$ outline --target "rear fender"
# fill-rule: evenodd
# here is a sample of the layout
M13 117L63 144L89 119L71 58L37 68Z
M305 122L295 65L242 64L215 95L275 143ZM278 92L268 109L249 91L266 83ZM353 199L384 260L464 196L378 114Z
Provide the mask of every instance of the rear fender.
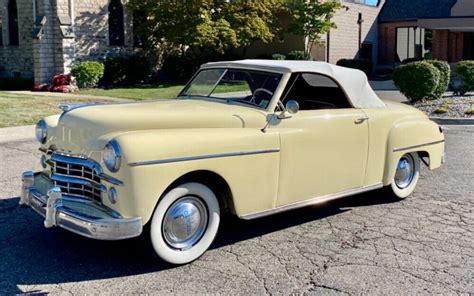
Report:
M386 151L386 159L384 171L383 184L387 185L391 184L394 178L398 161L405 153L417 153L421 152L428 155L429 159L429 169L433 170L440 167L442 155L444 151L444 135L437 124L427 119L411 119L399 122L394 125L390 131L388 137Z

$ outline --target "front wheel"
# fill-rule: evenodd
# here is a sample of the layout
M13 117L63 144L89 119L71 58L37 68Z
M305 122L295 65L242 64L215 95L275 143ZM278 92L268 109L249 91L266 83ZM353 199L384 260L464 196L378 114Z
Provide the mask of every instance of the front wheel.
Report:
M397 164L395 175L391 185L387 186L387 190L391 198L397 200L401 200L406 198L414 191L418 181L420 172L420 156L416 153L407 153L401 157Z
M214 193L205 185L198 183L187 183L178 186L170 191L159 201L152 218L150 228L150 237L153 248L158 256L163 260L172 264L185 264L193 261L200 257L211 245L217 233L220 221L220 212L219 203Z

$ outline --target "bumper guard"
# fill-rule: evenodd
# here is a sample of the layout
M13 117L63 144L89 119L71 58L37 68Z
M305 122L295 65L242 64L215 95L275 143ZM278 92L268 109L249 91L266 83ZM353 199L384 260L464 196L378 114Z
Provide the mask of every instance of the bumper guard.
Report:
M119 240L139 236L142 231L142 217L124 218L118 213L94 201L83 199L70 197L62 194L60 188L48 186L49 180L40 173L35 174L31 171L23 172L22 179L22 184L20 200L20 205L30 207L45 218L44 225L47 228L58 226L80 235L94 239L103 240Z

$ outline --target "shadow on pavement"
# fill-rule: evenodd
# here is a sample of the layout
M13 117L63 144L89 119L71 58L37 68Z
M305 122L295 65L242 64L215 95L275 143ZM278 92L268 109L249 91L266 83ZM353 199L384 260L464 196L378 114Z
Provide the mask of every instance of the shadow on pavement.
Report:
M21 291L17 285L29 285L52 284L104 279L162 271L173 267L158 260L155 256L145 237L113 242L91 240L58 228L48 229L43 228L42 218L31 210L18 207L18 198L0 200L0 292L9 294L14 293L36 293L40 291ZM327 204L300 209L255 220L247 221L232 217L228 217L223 220L219 234L211 248L214 249L291 227L297 225L331 216L350 210L350 207L367 206L384 203L379 190L366 194L358 195L346 198Z

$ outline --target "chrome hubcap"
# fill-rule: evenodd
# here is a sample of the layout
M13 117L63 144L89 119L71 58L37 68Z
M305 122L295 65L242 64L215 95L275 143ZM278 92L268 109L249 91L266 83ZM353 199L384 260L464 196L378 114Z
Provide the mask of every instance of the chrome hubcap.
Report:
M404 189L408 187L411 183L414 177L415 170L415 166L413 157L411 155L407 154L408 155L405 155L399 160L395 176L395 183L400 189Z
M164 220L162 228L163 236L167 244L173 248L178 249L188 249L195 245L202 237L207 227L208 219L208 213L207 208L200 198L191 196L187 196L181 198L173 203L165 214Z

